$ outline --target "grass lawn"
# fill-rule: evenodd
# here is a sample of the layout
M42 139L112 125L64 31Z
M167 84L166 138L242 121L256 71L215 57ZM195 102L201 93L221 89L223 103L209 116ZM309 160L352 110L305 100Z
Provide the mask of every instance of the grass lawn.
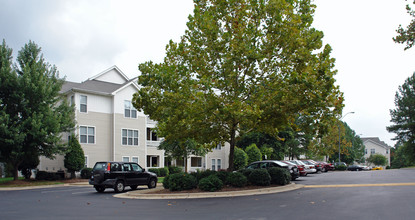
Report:
M32 180L26 180L22 177L20 177L17 181L13 181L13 177L8 177L4 178L0 178L0 187L17 187L32 186L51 185L64 184L63 182L55 181L39 181L31 179Z

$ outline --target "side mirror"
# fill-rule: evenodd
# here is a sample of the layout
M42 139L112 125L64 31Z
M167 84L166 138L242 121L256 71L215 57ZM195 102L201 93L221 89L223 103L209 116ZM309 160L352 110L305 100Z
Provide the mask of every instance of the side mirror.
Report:
M145 172L145 168L142 168L142 172Z

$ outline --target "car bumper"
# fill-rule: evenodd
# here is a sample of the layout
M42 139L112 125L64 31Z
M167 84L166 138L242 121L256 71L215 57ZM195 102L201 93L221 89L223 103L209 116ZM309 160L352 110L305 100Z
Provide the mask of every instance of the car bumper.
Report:
M95 181L90 179L89 182L90 185L98 186L111 187L115 186L116 182L116 179L108 179L104 181L99 183Z

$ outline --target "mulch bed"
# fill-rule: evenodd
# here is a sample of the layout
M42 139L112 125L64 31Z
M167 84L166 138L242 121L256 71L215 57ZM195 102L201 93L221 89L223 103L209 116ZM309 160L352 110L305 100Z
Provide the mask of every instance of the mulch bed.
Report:
M88 182L88 179L70 179L51 181L40 181L33 179L29 179L31 180L24 180L8 181L0 184L2 186L33 186L38 184L35 184L41 182L60 183L69 183L84 182Z

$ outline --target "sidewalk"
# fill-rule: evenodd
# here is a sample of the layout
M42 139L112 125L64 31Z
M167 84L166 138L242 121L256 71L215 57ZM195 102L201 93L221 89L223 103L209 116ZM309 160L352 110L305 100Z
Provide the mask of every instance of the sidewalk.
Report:
M134 199L185 199L208 198L234 197L241 196L247 196L267 194L277 193L295 190L299 189L304 187L304 185L291 183L291 184L283 186L277 187L273 187L261 189L246 190L240 191L216 192L189 193L182 193L160 194L152 194L151 192L162 190L164 188L159 184L155 189L143 190L137 190L119 194L113 196L117 198Z

